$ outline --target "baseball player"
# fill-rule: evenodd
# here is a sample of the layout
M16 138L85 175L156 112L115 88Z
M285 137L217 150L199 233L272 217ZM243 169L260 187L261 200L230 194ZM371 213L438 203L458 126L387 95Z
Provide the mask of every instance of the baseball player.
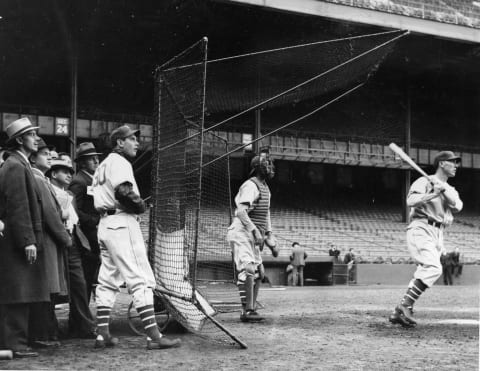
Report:
M442 273L442 266L440 260L441 254L445 249L443 243L443 236L444 228L450 225L453 221L452 213L461 211L463 204L457 191L447 183L448 179L454 177L460 162L460 157L449 151L443 151L438 153L434 160L435 174L428 178L424 177L418 179L412 184L407 197L407 204L411 209L411 222L407 228L407 241L409 252L417 264L417 268L405 294L400 303L389 318L390 323L399 324L405 327L413 327L416 323L413 314L413 306L415 302L426 289L432 286Z
M96 292L97 312L97 331L98 335L95 344L96 349L118 344L118 339L111 336L109 330L109 323L110 313L120 286L124 281L133 297L134 305L142 320L147 336L147 349L160 349L180 346L180 339L171 340L161 336L155 319L153 291L156 282L147 257L147 253L137 216L145 211L145 205L139 194L139 190L134 177L132 166L129 160L135 157L139 146L137 138L140 130L132 130L129 126L125 125L114 130L110 136L114 149L99 166L95 172L91 190L93 194L95 208L100 213L101 217L98 227L98 238L101 257L101 261Z
M274 176L274 167L267 154L263 153L259 156L255 156L251 162L251 178L244 182L235 198L236 209L233 221L227 232L227 239L232 249L237 272L237 284L243 309L240 318L242 322L256 322L265 319L256 312L255 305L261 281L264 275L261 252L265 243L270 248L274 257L279 255L272 234L270 215L270 191L266 181Z

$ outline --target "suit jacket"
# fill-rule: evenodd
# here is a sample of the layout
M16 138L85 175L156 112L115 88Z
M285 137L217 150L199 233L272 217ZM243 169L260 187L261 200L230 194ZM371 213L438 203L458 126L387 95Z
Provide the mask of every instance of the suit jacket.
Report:
M68 189L74 194L75 200L74 205L79 218L79 222L81 230L87 238L91 248L91 252L97 255L99 254L99 250L97 232L97 228L100 218L100 216L94 206L93 196L87 195L87 187L91 186L92 182L92 178L81 169L73 178L71 183Z
M47 273L43 248L43 234L44 222L41 204L41 197L37 189L32 171L26 159L19 153L13 152L0 169L0 218L5 224L4 237L0 237L0 304L9 304L39 302L50 302L50 292L47 280ZM24 248L32 243L37 246L37 261L31 265L27 261Z
M350 262L354 262L355 256L351 253L349 252L345 254L344 259L344 264L349 264Z
M305 260L308 256L304 249L303 248L299 246L295 246L292 252L290 259L293 266L304 266L305 264Z
M61 219L61 210L49 183L41 171L37 169L33 169L35 179L42 201L42 210L45 222L44 239L44 248L46 261L48 281L51 293L56 293L64 296L68 295L67 267L65 263L66 259L67 249L72 243L71 239Z

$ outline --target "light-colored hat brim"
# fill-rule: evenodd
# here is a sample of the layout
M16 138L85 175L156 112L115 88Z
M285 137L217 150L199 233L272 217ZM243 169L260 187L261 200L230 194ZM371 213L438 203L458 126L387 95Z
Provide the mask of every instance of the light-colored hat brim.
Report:
M17 138L24 134L30 132L28 131L36 130L40 128L39 126L31 126L33 127L28 127L23 130L16 133L10 138L6 141L7 144L11 144L12 141Z

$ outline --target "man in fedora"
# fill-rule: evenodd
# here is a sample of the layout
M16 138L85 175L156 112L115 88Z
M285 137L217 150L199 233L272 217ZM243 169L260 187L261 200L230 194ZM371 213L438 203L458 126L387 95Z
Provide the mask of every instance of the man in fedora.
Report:
M100 255L97 234L97 229L100 217L94 206L93 196L87 193L92 184L93 176L99 164L99 157L100 153L97 152L93 143L89 142L79 143L76 153L75 161L78 166L77 172L70 183L69 190L75 195L75 207L79 218L80 228L87 238L89 243L90 250L81 247L81 256L87 289L88 302L90 301L93 285L97 283L98 270L100 266Z
M7 144L11 149L11 154L0 169L0 218L5 224L3 235L0 239L0 304L2 312L0 316L0 349L12 349L14 357L33 357L39 355L28 347L29 333L29 319L31 315L31 303L50 302L50 292L47 280L47 275L43 247L43 237L44 223L41 210L41 198L36 189L35 180L27 157L38 149L37 126L33 126L28 118L20 118L7 126L6 131L8 138Z
M74 206L74 196L67 190L71 182L74 171L69 161L61 160L52 160L50 170L46 173L50 180L56 197L61 207L64 224L67 231L72 237L72 243L68 250L68 268L70 308L68 326L68 334L70 337L85 338L95 338L95 329L94 320L89 308L89 302L87 296L87 286L82 265L80 248L80 244L89 244L83 241L87 239L78 227L79 219Z

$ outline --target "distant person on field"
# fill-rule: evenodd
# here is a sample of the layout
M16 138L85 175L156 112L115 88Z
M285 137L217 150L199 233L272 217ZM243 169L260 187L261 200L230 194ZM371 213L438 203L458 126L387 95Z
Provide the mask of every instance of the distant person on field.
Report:
M349 281L354 281L354 270L355 258L354 249L352 248L350 248L348 253L345 254L344 260L344 264L347 264L348 266L349 277Z
M329 250L329 256L330 256L334 257L334 262L339 264L340 260L339 258L340 252L337 248L333 243L329 242L328 244Z
M293 267L293 286L297 285L302 286L304 285L304 278L303 274L304 270L305 262L308 256L304 249L297 241L292 244L292 253L290 257L291 263Z
M443 279L444 285L451 285L453 284L452 277L452 269L453 265L452 263L451 254L444 251L441 256L440 260L442 267L443 275Z
M463 260L462 258L458 247L456 247L454 251L454 252L449 253L451 254L452 266L452 273L455 277L459 277L462 273L463 267Z

